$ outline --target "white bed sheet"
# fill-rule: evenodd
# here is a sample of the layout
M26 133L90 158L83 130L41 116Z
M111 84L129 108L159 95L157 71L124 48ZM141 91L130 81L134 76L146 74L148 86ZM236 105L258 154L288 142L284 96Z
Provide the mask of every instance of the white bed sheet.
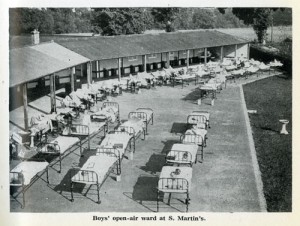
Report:
M58 144L60 148L60 154L62 154L75 144L81 140L77 137L58 136L56 139L50 142L51 143L53 144L54 143ZM40 152L41 150L42 154L43 152L47 152L47 144L45 147L41 148Z
M22 173L24 177L24 184L26 185L30 184L31 179L37 174L46 168L49 164L48 162L42 162L28 161L24 161L19 164L13 169L12 168L11 172L19 173ZM10 180L14 179L18 179L16 178L11 177Z
M88 183L88 181L97 181L97 177L95 176L98 176L98 183L101 184L105 178L105 176L111 166L119 159L114 156L111 156L107 155L103 154L105 155L101 155L93 156L89 157L87 161L81 168L81 170L93 171L97 174L88 173L85 175L81 174L84 173L79 171L79 172L73 176L71 180L74 182L83 183ZM86 181L80 181L79 178L83 178L83 175Z
M174 157L174 159L167 159L168 162L180 163L195 162L198 149L198 145L192 144L173 144L173 145L170 152L168 153L167 157ZM184 156L184 152L188 152L191 153L191 156L188 155L186 159ZM179 152L172 152L174 151L181 151Z
M112 148L115 146L113 145L118 145L118 149L120 153L120 155L123 155L126 149L128 144L130 141L131 136L129 134L125 134L125 133L123 134L107 134L105 138L102 141L100 145L100 147L108 148Z
M130 119L122 124L121 123L121 128L122 126L125 127L131 127L133 128L135 133L134 135L137 136L139 132L143 131L144 126L145 128L144 121L142 119L132 118Z
M165 192L175 192L182 193L187 191L188 189L190 192L191 188L192 172L192 167L186 167L180 166L182 167L168 166L164 166L162 169L160 176L160 179L163 178L173 178L176 180L168 180L168 183L164 183L164 185L162 181L163 180L159 180L158 187L159 190ZM177 183L176 178L183 178L187 180L188 184L185 182L181 183ZM180 175L175 175L173 172L177 169L181 170L180 171Z

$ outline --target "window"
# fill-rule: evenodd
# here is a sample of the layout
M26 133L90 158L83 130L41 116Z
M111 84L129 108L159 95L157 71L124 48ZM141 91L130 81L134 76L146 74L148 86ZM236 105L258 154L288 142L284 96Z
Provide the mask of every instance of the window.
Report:
M138 57L137 59L137 56L131 56L133 57L128 57L128 61L137 61Z
M150 54L148 58L156 58L156 54Z

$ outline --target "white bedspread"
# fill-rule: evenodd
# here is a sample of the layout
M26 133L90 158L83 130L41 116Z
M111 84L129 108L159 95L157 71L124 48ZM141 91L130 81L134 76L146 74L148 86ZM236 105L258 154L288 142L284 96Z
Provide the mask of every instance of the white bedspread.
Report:
M109 148L114 148L115 144L116 146L117 144L120 155L123 155L126 149L131 137L129 134L125 133L123 135L123 133L121 134L107 134L103 140L102 141L100 145L100 147Z
M24 184L26 185L30 184L31 179L37 174L46 168L49 164L48 162L41 162L29 161L25 161L18 164L13 170L12 168L11 172L20 173L22 173L24 177ZM11 183L14 179L18 179L19 178L11 177L10 180Z
M114 156L111 156L103 154L103 155L92 156L88 158L87 162L81 167L81 170L93 171L97 174L88 173L88 172L85 173L81 171L74 175L71 180L74 182L82 183L95 182L97 181L97 175L98 177L98 183L101 184L105 178L105 176L111 166L119 159ZM84 177L85 181L81 181Z
M122 126L125 127L131 127L133 128L135 133L134 135L137 136L138 134L138 133L142 132L145 125L144 126L144 121L141 119L136 118L132 118L130 119L122 124L121 123L121 128Z
M169 162L180 163L195 162L196 157L198 149L198 145L192 144L173 144L173 145L170 152L167 155L167 157L173 157L173 159L167 158L168 163ZM185 155L185 152L188 152L192 155ZM181 152L176 152L176 151L180 151Z
M196 126L192 126L194 127L190 129L185 132L185 134L191 134L200 135L204 139L207 133L207 130L205 129L202 128L204 127L197 127L197 125L194 125Z
M177 192L177 193L189 191L191 190L192 171L192 167L186 167L180 166L182 167L168 166L164 166L162 169L160 176L160 179L163 178L172 178L175 180L168 180L168 182L166 182L166 180L159 180L158 187L159 190L165 192ZM186 179L181 182L182 181L177 181L176 178L181 178ZM174 172L177 170L180 170L180 172L177 176Z
M56 139L50 142L51 143L53 144L54 143L58 145L60 149L60 154L62 154L75 144L81 140L77 137L58 136ZM47 144L45 147L41 148L40 152L48 152L47 149Z

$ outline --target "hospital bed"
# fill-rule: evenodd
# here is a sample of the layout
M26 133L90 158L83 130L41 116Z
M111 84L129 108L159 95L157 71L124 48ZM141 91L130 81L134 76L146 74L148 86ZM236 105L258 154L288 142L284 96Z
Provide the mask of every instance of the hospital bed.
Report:
M62 159L70 153L74 149L73 151L74 151L78 148L73 148L75 147L79 147L80 149L80 155L82 152L82 145L81 141L82 140L77 137L58 136L58 137L53 140L53 141L45 143L40 147L37 148L37 151L39 154L53 156L58 156L59 168L58 172L60 173L61 172L62 164ZM51 165L52 168L57 162L57 160L55 163Z
M25 206L25 193L30 186L36 181L43 176L44 173L46 173L46 181L48 185L49 183L48 170L49 163L44 161L43 162L35 161L24 161L20 163L10 171L10 186L13 187L20 187L22 191L18 191L16 195L12 194L12 198L16 199L19 194L22 193L22 208L26 207Z
M158 183L157 192L157 212L159 212L159 202L161 198L160 197L161 193L166 194L164 193L169 194L168 203L168 205L170 205L171 195L174 194L182 194L186 195L186 198L184 202L186 206L186 212L188 212L188 208L190 203L190 193L191 189L192 171L192 167L186 166L182 166L178 167L174 166L164 166L161 171Z
M116 170L116 180L120 182L121 170L121 154L119 148L111 148L99 147L96 151L96 155L88 158L88 159L81 168L75 168L71 169L71 181L70 179L71 200L73 203L74 199L73 192L74 188L74 184L78 183L88 185L91 187L92 185L96 185L97 189L97 203L99 204L101 203L100 198L100 189L110 174Z
M152 109L150 108L138 108L134 111L129 113L128 116L129 120L131 118L135 118L142 119L144 121L146 129L146 134L148 131L148 125L149 125L151 121L152 126L153 124L153 114L154 114Z

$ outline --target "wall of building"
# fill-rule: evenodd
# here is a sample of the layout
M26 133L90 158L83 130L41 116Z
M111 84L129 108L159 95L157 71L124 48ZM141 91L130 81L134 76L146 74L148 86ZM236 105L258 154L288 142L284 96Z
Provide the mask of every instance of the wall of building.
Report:
M246 57L247 59L248 53L248 44L239 44L241 45L237 45L237 57Z
M231 45L229 46L224 46L223 49L223 56L226 57L235 57L235 45Z

